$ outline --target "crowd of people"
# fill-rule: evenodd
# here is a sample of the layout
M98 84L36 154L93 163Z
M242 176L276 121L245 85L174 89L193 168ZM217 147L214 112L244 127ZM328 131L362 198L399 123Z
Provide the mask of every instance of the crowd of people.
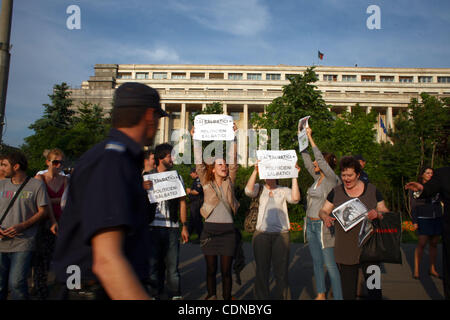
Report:
M57 277L52 298L78 300L107 299L160 299L165 294L172 300L183 300L179 268L180 242L187 243L194 231L205 259L206 300L218 300L216 277L220 265L223 300L232 300L232 265L239 248L240 232L234 225L240 203L235 194L238 165L236 140L230 142L227 156L204 159L201 141L194 140L195 167L191 168L192 187L186 189L182 177L177 174L190 201L183 197L150 203L147 192L154 184L143 177L173 170L173 147L166 142L143 154L143 146L151 145L157 131L159 119L168 115L161 107L157 91L143 84L125 83L116 90L112 114L112 127L109 137L81 156L70 177L63 174L64 154L59 148L45 151L47 169L36 174L34 178L27 177L27 159L21 152L12 152L2 156L0 170L0 299L28 299L30 294L42 300L49 298L48 275L51 270ZM367 280L369 264L358 261L362 249L357 245L361 223L346 232L331 214L333 209L352 199L358 198L369 210L367 218L371 220L380 219L389 212L382 196L364 171L365 160L361 155L343 157L340 161L331 153L321 152L314 141L311 128L305 128L315 161L305 148L301 153L304 166L314 181L303 196L305 205L305 238L312 258L317 300L326 300L325 265L331 281L332 297L336 300L355 300L359 291L358 278ZM276 178L258 181L259 168L257 162L245 188L245 195L258 201L257 219L252 241L255 268L254 299L287 299L289 288L288 270L289 266L290 226L288 204L297 204L302 199L297 178L292 178L291 187L281 186ZM418 230L419 240L415 254L413 278L418 278L420 262L426 242L430 247L430 276L440 277L436 267L437 244L443 232L444 274L444 291L448 299L448 222L443 213L442 200L448 217L448 172L438 174L440 180L447 173L447 180L435 181L432 168L424 168L417 183L409 183L413 222ZM382 299L381 288L366 288L369 299ZM271 268L275 282L274 290L270 291ZM33 284L30 291L27 285L31 274ZM340 176L334 173L339 164ZM194 125L190 133L194 136Z

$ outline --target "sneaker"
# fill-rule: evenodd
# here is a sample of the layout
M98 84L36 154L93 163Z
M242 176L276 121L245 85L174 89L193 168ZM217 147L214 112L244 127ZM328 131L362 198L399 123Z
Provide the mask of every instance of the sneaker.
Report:
M170 299L173 300L183 300L183 297L181 296L174 296Z

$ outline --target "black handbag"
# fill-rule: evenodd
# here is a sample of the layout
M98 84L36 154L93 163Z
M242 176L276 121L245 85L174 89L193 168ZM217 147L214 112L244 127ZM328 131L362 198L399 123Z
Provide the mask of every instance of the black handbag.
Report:
M401 216L399 213L389 212L383 214L383 219L375 219L368 222L371 223L372 229L371 233L362 244L362 248L360 256L360 263L385 263L402 264L402 258L400 246L402 229L401 224Z

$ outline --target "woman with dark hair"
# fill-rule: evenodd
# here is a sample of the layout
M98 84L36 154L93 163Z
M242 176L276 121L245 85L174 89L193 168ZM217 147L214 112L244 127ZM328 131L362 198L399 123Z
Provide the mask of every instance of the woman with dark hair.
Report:
M256 183L256 178L258 174L258 164L255 164L255 168L247 183L245 190L245 194L251 198L255 198L259 195L259 202L256 229L253 235L252 243L255 260L255 283L254 290L255 298L259 300L270 300L270 271L272 265L275 284L273 298L277 300L287 299L289 287L288 282L288 275L290 240L289 230L290 228L290 223L288 215L287 203L296 204L300 199L300 193L297 178L292 178L292 188L285 187L278 185L277 179L265 179L265 184ZM297 171L300 171L300 167L296 164Z
M437 245L439 241L439 238L442 233L442 208L439 193L434 197L419 199L414 199L412 191L409 191L409 195L413 224L414 228L418 231L418 241L414 256L414 268L413 279L419 279L420 264L425 246L429 242L429 251L430 267L429 274L434 277L441 278L436 269ZM434 171L431 167L426 167L421 170L418 180L422 185L426 184L432 178Z
M305 241L309 242L309 250L313 259L313 266L317 292L316 300L326 300L325 274L323 266L325 263L331 282L334 300L342 300L342 292L340 275L335 261L334 252L335 241L333 232L334 226L327 228L319 217L319 212L323 205L329 192L337 185L341 183L334 171L337 161L336 157L332 153L321 152L313 140L311 128L306 128L306 132L314 154L315 160L313 163L309 154L306 149L301 152L305 167L315 181L307 191L307 205L305 221L306 237Z
M238 168L237 159L237 152L236 141L231 142L229 150L229 155L230 163L227 163L225 159L221 157L216 157L207 163L203 163L201 141L194 140L194 155L196 166L196 171L199 177L204 193L204 201L200 211L201 215L205 218L205 221L200 239L200 244L205 258L207 269L207 295L205 300L217 300L216 289L217 257L220 256L222 280L223 300L232 300L232 267L233 257L236 250L237 242L238 237L234 225L234 218L240 203L235 199L234 188ZM191 130L191 135L194 136L194 126ZM234 129L236 132L236 127L234 124Z
M330 216L334 208L352 199L357 198L366 206L369 211L367 216L369 220L382 219L384 213L389 211L380 192L370 183L366 184L359 179L361 168L360 163L352 157L343 157L340 162L341 178L343 184L337 186L332 189L318 215L323 221L326 227L331 227L336 219ZM366 271L370 264L364 263L360 264L359 260L361 249L358 245L358 237L362 223L358 224L346 233L339 223L335 223L335 259L339 269L340 273L342 287L343 299L348 300L356 299L358 272L359 268L362 268L365 279L369 276ZM381 289L368 289L369 299L382 299L382 294Z

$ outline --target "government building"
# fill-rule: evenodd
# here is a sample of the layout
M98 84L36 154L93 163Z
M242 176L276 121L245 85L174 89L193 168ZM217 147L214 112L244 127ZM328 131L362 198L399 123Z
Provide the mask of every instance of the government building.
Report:
M71 88L71 97L76 105L83 100L101 105L106 110L110 110L115 88L123 83L131 81L144 83L158 90L160 94L162 107L169 113L170 117L162 119L155 143L170 142L173 132L180 130L190 130L189 115L193 112L204 109L207 105L216 102L222 103L224 112L234 118L238 128L245 132L252 127L250 119L252 113L263 113L266 107L273 99L282 95L282 86L289 84L288 76L304 73L308 67L283 65L270 66L232 65L194 65L96 64L94 74L78 88ZM450 97L450 68L392 68L316 66L315 71L319 78L315 84L322 93L323 98L332 111L338 114L349 110L358 103L369 112L374 109L378 114L377 141L387 141L384 129L393 128L394 119L402 109L406 108L412 98L419 98L420 93L426 93L440 97ZM247 166L248 140L241 137L239 147L240 163Z

